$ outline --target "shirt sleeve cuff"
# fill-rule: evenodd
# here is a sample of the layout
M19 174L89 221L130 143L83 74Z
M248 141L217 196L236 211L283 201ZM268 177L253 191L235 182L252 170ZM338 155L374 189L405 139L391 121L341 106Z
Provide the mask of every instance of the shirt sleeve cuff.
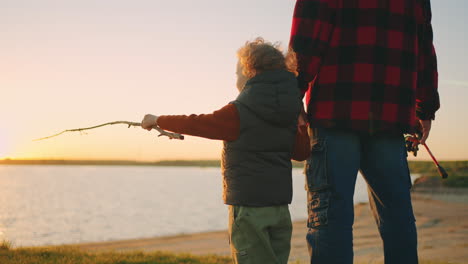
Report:
M434 120L435 118L435 111L429 109L434 109L436 108L429 104L419 103L416 108L416 115L418 119L423 120Z

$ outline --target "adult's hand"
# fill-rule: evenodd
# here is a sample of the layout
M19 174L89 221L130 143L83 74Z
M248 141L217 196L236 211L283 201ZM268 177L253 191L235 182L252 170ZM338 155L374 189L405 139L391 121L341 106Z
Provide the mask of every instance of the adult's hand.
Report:
M421 127L422 136L420 140L420 144L424 145L429 136L430 130L431 130L432 120L419 120Z
M157 125L157 122L158 116L153 115L149 114L145 115L141 123L141 127L146 130L151 131L153 127Z

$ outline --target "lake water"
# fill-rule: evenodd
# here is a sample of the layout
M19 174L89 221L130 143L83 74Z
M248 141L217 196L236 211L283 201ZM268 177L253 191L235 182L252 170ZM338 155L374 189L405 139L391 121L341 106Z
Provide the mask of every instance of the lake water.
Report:
M16 246L50 245L150 237L218 230L227 229L227 206L222 203L222 181L219 168L128 166L16 166L0 165L0 241L4 239L11 241ZM306 198L302 169L293 169L294 199L290 207L293 220L307 219ZM365 183L362 177L358 177L355 196L355 203L368 201Z

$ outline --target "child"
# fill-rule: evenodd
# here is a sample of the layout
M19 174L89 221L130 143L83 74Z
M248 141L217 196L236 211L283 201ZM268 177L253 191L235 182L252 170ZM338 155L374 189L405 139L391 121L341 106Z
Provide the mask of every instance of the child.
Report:
M224 189L223 195L224 201L229 207L229 233L232 256L235 263L252 263L259 264L282 263L286 264L289 256L292 227L288 206L292 199L292 171L291 158L301 161L306 159L310 151L309 139L306 130L306 124L298 125L298 117L302 108L301 96L295 79L296 67L294 53L283 55L277 46L266 42L261 37L252 42L248 42L238 50L237 85L240 93L237 99L214 113L205 115L175 116L162 116L146 115L142 122L142 127L149 130L155 125L163 129L179 133L213 139L224 140L222 159L223 185Z

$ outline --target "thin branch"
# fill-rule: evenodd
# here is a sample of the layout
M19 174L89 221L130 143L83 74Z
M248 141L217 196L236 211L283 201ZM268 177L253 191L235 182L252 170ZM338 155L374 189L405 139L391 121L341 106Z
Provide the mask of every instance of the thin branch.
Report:
M102 124L95 126L84 128L71 129L65 130L59 133L55 134L51 136L36 139L33 141L38 141L47 139L52 138L58 136L67 132L81 132L87 130L93 129L109 125L122 124L127 124L129 128L132 126L141 126L141 123L125 121L113 121L115 122L111 122ZM178 139L183 140L184 136L180 134L168 132L156 126L151 127L160 133L159 137L160 136L166 136L170 138L171 139Z

